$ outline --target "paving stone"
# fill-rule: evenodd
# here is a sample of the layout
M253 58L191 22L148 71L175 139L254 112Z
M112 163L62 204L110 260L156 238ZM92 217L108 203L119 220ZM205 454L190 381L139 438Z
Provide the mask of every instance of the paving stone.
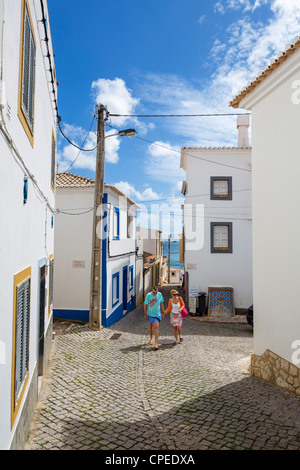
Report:
M60 334L56 335L47 379L43 384L40 398L25 450L84 450L93 449L114 450L119 449L142 450L275 449L300 449L300 415L299 398L261 380L249 376L246 369L241 368L241 363L247 364L253 351L253 330L245 323L227 324L205 323L187 318L183 322L183 343L172 347L172 329L167 316L160 324L160 344L158 352L148 345L148 325L144 320L142 305L111 327L96 333L85 326L60 329ZM121 333L117 341L108 340L113 333ZM163 294L167 304L169 289L165 288Z

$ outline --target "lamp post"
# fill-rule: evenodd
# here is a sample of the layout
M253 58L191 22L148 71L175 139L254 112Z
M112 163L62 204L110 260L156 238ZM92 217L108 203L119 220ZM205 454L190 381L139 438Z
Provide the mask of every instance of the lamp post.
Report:
M95 179L94 204L92 252L91 272L90 293L90 302L89 323L90 329L99 330L101 327L101 295L102 273L102 246L103 224L103 206L104 184L105 152L105 138L119 135L131 137L136 135L135 129L128 129L120 131L118 133L109 135L105 137L105 121L109 113L104 105L101 104L95 108L98 117L97 130L97 153Z

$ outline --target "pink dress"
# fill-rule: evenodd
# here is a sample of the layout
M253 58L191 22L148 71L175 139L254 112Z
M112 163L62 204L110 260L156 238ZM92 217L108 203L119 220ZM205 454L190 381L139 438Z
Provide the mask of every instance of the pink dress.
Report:
M182 326L182 316L180 310L180 302L179 302L176 304L172 302L172 310L170 313L170 322L172 326Z

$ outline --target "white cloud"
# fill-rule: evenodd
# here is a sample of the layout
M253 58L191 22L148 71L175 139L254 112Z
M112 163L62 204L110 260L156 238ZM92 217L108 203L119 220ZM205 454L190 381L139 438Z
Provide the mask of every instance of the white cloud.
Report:
M110 135L115 134L115 130L112 130L106 133L105 146L105 158L106 162L111 163L118 163L119 159L118 150L119 152L120 144L120 138L114 135L113 137L109 137Z
M125 81L119 78L113 80L103 79L98 79L92 83L92 87L95 103L104 104L112 114L134 114L136 106L139 106L140 100L132 96L132 91L126 87ZM78 157L78 149L70 144L66 144L64 140L60 142L58 155L59 171L63 171L67 170L73 161L72 168L88 169L94 171L96 162L96 150L93 152L81 152ZM105 156L106 162L116 164L119 160L118 152L120 148L120 144L121 140L116 136L105 139ZM74 143L78 146L81 147L87 131L80 127L66 123L63 127L65 135ZM150 123L149 127L135 119L131 118L119 117L121 118L111 118L110 122L118 129L125 125L132 124L139 128L139 133L142 135L146 134L149 129L153 128L153 124ZM94 132L90 132L83 149L93 148L96 144L96 136ZM106 133L106 136L117 133L115 129Z
M92 83L92 87L94 98L96 104L102 104L106 106L109 113L123 115L119 117L110 116L110 121L112 125L119 129L125 126L135 127L140 135L144 135L147 134L148 130L153 128L153 123L147 124L138 120L136 117L126 117L130 115L136 114L136 109L140 104L140 98L135 98L131 89L129 89L123 79L117 77L112 80L100 78Z
M95 170L96 154L96 149L91 152L80 152L79 149L69 143L65 144L66 141L61 137L59 138L57 158L59 172L67 171L72 164L72 169L84 169ZM96 136L94 132L88 132L81 127L68 124L63 124L63 133L68 137L68 139L79 147L85 149L93 149L96 145Z
M220 0L215 4L214 9L215 11L224 15L226 12L226 10L237 10L241 9L245 12L252 12L260 6L269 2L269 0Z
M138 191L134 186L129 183L125 181L121 181L119 182L114 184L115 186L127 196L134 200L139 201L149 201L156 200L161 198L161 196L155 192L152 188L148 187L143 191Z
M96 103L105 105L110 113L115 114L120 114L124 115L133 114L135 109L139 104L140 100L132 96L132 91L126 87L125 81L117 77L113 80L100 78L92 83L92 89L94 92L94 98ZM129 119L125 117L112 118L112 124L123 126Z
M177 192L178 182L184 180L184 171L180 167L180 146L173 146L168 142L155 141L148 148L148 153L151 159L147 159L145 163L145 171L147 175L153 179L161 182L168 186L173 185L175 191Z
M204 23L206 19L206 15L204 13L203 16L202 14L198 20L198 22L200 25Z
M231 24L222 36L216 38L208 58L210 65L215 63L215 71L207 82L188 81L177 75L151 73L143 75L139 92L142 102L149 101L154 112L169 114L199 114L232 113L237 112L227 105L240 90L262 70L296 35L300 33L300 0L226 0L215 4L215 8L225 12L239 9L247 14L241 14L239 19ZM210 117L186 118L165 119L162 125L175 135L181 146L237 146L236 117ZM252 16L253 11L268 3L270 12L269 19L262 23ZM165 161L157 162L158 167L165 169L167 165Z

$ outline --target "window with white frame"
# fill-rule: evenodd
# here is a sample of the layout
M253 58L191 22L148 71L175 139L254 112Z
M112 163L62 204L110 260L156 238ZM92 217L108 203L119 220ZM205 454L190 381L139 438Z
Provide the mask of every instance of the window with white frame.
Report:
M232 222L227 223L219 222L211 222L211 253L232 253Z
M232 177L211 177L211 200L218 200L220 199L225 200L232 200Z
M134 270L133 266L130 266L129 269L129 283L130 281L129 291L133 289L134 285Z
M112 307L113 307L118 304L119 300L119 273L115 273L112 277Z
M113 210L113 239L115 240L119 240L120 238L120 212L118 208L114 207Z

